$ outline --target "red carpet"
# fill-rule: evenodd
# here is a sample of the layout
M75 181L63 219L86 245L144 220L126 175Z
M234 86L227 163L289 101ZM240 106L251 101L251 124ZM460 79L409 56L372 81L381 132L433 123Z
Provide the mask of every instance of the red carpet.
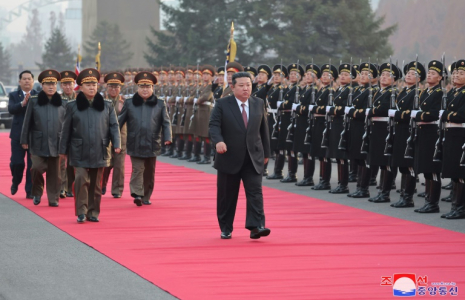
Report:
M465 235L460 233L398 219L320 200L264 187L267 227L273 229L269 237L258 240L249 240L248 231L243 228L245 223L245 204L243 191L240 200L232 240L221 240L216 218L216 176L164 163L157 163L156 184L151 206L136 207L129 196L128 184L122 199L114 199L108 194L103 196L100 223L77 224L72 199L61 200L59 208L49 208L45 196L38 207L24 197L24 181L15 197L10 195L11 176L9 171L10 141L6 133L1 133L0 140L2 147L0 158L0 192L18 202L64 231L181 299L389 299L393 297L393 289L389 286L381 286L381 277L401 273L414 273L418 276L428 276L428 287L431 282L456 282L460 300L465 293ZM128 158L126 171L128 181L131 168Z

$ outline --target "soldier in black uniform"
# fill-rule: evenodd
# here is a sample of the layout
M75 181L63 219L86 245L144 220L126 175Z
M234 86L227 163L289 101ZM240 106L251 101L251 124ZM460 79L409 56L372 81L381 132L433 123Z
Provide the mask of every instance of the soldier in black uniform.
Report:
M453 188L452 207L450 212L441 216L442 218L451 219L460 219L465 218L465 198L463 192L465 173L465 167L460 165L461 157L463 153L462 147L465 142L465 60L462 59L457 61L454 69L455 73L453 77L456 90L448 104L446 110L442 111L441 119L445 122L445 137L443 145L443 157L442 174L443 178L451 178L454 183Z
M278 109L280 98L283 97L287 89L283 84L284 80L288 77L287 67L280 65L275 65L273 68L273 85L267 94L267 105L268 119L269 131L271 136L270 141L270 148L275 154L275 160L274 173L266 177L268 179L282 179L283 177L282 171L284 166L285 160L284 154L278 150L278 141L279 131L280 113Z
M412 158L405 158L405 152L407 145L407 140L410 135L410 118L413 107L415 95L415 85L417 81L422 82L426 77L426 73L423 65L412 61L404 66L404 81L406 86L398 95L396 101L396 109L391 108L388 112L389 117L393 118L395 123L394 131L392 155L390 159L390 164L391 168L398 168L401 174L401 183L400 198L398 202L391 204L391 207L401 208L414 206L413 197L416 184L416 177L413 171L414 161Z
M346 107L345 112L349 114L350 118L349 143L349 157L357 166L357 188L355 192L347 195L348 197L359 198L366 198L370 197L369 188L369 184L371 172L370 168L366 164L366 154L361 153L362 140L365 129L365 118L370 92L370 81L374 78L378 78L378 70L374 64L366 63L362 63L360 67L360 87L355 92L353 98L353 103L352 107ZM374 90L372 87L371 91L374 95Z
M338 76L340 84L339 88L335 92L333 106L329 107L328 115L329 115L331 119L327 151L327 159L337 159L338 175L338 185L336 188L329 191L331 193L340 194L349 192L348 186L349 176L348 153L343 150L339 150L339 144L341 137L341 133L344 128L344 122L345 108L348 103L348 98L352 87L350 86L351 78L354 79L357 74L355 69L346 63L339 66L339 76Z
M215 100L220 99L223 92L224 78L224 74L225 70L224 67L221 67L217 69L216 78L212 85L212 89L213 95Z
M368 111L368 117L372 120L371 131L369 141L369 152L367 156L367 162L369 166L380 167L382 171L381 189L378 195L369 199L370 202L379 203L390 202L390 198L389 196L394 178L394 170L390 169L389 161L389 157L384 155L385 144L388 133L387 127L388 123L388 112L390 105L390 99L394 83L401 76L401 72L396 65L388 63L383 63L379 68L381 76L380 83L380 89L374 94L373 105Z
M296 124L293 149L294 153L302 153L304 172L304 179L296 183L297 186L314 186L313 177L315 166L315 159L310 155L311 145L311 138L307 137L307 142L306 138L308 128L311 135L311 125L313 122L313 118L309 123L309 111L310 105L315 105L317 90L317 82L321 75L321 70L316 64L308 64L306 67L306 71L305 80L307 85L300 96L300 102L295 109L296 115Z
M321 70L322 74L320 79L322 86L317 95L315 106L310 106L314 119L312 130L312 145L310 154L314 158L318 158L320 162L320 182L311 188L314 190L330 190L331 188L330 184L331 172L331 161L326 158L326 148L322 148L323 133L326 128L326 108L328 104L329 95L334 93L331 83L338 78L338 70L334 65L324 64Z
M356 162L350 158L349 163L349 182L357 182L358 166ZM355 69L357 76L353 80L352 84L353 90L353 95L354 95L358 92L360 79L360 66L354 63L353 68Z
M288 175L279 181L284 183L297 182L297 178L296 175L298 166L297 159L297 154L293 150L293 141L288 141L288 129L289 125L293 125L295 120L293 111L296 107L296 103L299 99L295 102L296 93L302 93L299 83L304 74L302 66L295 64L288 65L289 78L291 83L284 95L283 102L279 107L281 111L281 121L278 140L278 148L284 155L284 151L286 151L288 156Z
M421 94L420 101L419 110L412 110L411 116L416 123L416 138L414 147L415 151L414 158L414 166L415 174L423 173L426 181L425 204L421 209L415 209L415 212L422 213L435 213L439 212L439 203L441 191L441 163L433 161L435 149L435 145L438 139L438 124L439 114L443 92L440 85L442 78L443 66L441 62L434 60L428 64L428 72L427 77L428 89ZM413 193L412 189L409 193Z
M251 77L253 84L256 80L256 78L258 74L257 69L256 69L253 67L249 66L245 66L244 69L244 71L249 73L251 76ZM253 92L254 88L254 86L252 90ZM256 84L255 85L256 87Z
M258 74L256 78L257 83L252 85L253 87L252 94L250 95L263 99L265 103L268 92L272 86L272 82L268 82L269 80L272 76L270 67L266 65L260 65L258 68Z

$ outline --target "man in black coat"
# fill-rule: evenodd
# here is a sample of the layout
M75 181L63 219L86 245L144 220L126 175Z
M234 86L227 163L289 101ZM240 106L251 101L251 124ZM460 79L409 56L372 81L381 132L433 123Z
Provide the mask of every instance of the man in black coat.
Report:
M250 238L257 239L270 234L270 229L265 228L265 218L263 206L262 177L264 166L270 155L270 149L267 119L262 100L251 96L252 84L251 76L245 72L239 72L233 75L232 84L233 95L218 100L210 118L209 130L213 144L217 147L214 166L218 170L217 183L217 215L221 231L221 239L230 239L233 228L233 224L241 179L244 185L247 201L246 228L251 231Z
M11 194L15 195L18 189L18 185L21 183L25 166L24 158L27 154L26 185L25 184L26 198L31 199L33 198L31 193L32 189L32 183L30 170L32 163L30 156L30 152L26 149L23 149L20 143L20 137L27 106L30 96L38 94L33 88L34 77L31 71L25 70L19 74L19 89L9 94L8 112L13 116L13 120L10 133L11 145L11 150L10 167L13 179L12 178Z

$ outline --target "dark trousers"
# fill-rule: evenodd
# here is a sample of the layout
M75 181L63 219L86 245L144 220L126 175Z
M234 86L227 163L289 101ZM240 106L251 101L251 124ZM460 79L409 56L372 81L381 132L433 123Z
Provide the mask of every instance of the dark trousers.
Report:
M135 157L131 156L132 168L132 172L129 186L130 186L131 197L135 197L139 196L143 198L141 199L144 201L150 200L154 188L155 180L156 157L142 158Z
M236 174L229 174L219 171L217 177L217 215L220 228L222 232L232 232L241 180L244 186L247 201L246 216L246 223L245 227L250 230L259 227L265 227L265 218L263 205L262 182L262 174L258 174L255 169L248 153L247 152L241 170Z
M32 190L32 183L31 174L30 170L32 166L31 156L29 150L23 149L21 145L19 140L11 139L11 149L10 168L12 176L12 183L18 185L22 182L23 174L25 165L24 159L27 154L27 160L26 179L25 190L27 194L30 194Z
M83 214L87 215L88 218L93 217L98 217L100 212L101 194L101 184L103 172L104 167L98 168L87 168L75 167L75 183L74 187L75 191L75 212L76 216Z
M61 184L60 161L60 157L43 157L32 155L31 159L33 163L31 168L32 182L32 195L42 197L44 188L44 183L43 173L46 173L46 184L47 196L49 204L53 204L58 203L59 199L60 189Z

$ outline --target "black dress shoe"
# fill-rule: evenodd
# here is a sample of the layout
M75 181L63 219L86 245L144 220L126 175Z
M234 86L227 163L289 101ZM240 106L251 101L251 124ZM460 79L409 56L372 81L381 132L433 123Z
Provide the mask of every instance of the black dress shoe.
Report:
M301 181L294 184L297 186L314 186L314 182L312 178L305 178Z
M336 194L345 194L349 193L349 190L347 186L343 186L339 185L334 189L330 190L329 193Z
M282 174L278 174L274 173L274 174L267 176L266 179L272 180L279 179L283 179L283 175Z
M349 177L348 181L352 183L353 182L357 182L357 175L355 174L350 174Z
M193 156L189 155L184 154L183 156L178 158L180 160L188 160L192 158L192 157Z
M456 209L445 217L447 219L464 219L465 217L465 210L463 209Z
M452 202L452 195L449 195L449 196L442 198L441 197L441 201L448 202Z
M377 195L368 199L369 202L372 202L377 199L381 196L381 193L378 193Z
M138 206L142 206L142 201L141 197L137 196L136 198L135 196L134 203Z
M370 197L370 193L369 193L368 189L360 189L360 190L353 194L352 195L351 197L354 198L368 198Z
M151 205L152 204L150 200L144 200L141 202L145 205Z
M269 235L271 231L267 228L253 228L255 229L251 230L250 237L252 239L259 239L260 237L264 237Z
M59 197L63 199L64 198L66 198L66 194L64 190L63 189L60 193Z
M77 222L80 223L84 223L86 220L86 216L83 214L79 215L78 214Z
M325 181L321 181L321 182L311 188L311 189L316 190L330 190L331 188L330 184L329 183Z
M195 156L195 154L190 160L189 158L188 162L197 162L201 161L201 160L200 156Z
M232 235L231 233L227 232L221 232L221 239L231 239Z
M265 169L263 173L263 177L267 177L268 175L268 170Z
M16 184L12 184L11 189L11 194L14 195L17 193L18 189L18 185Z
M41 200L41 197L39 196L34 196L33 199L33 204L36 205L40 204Z
M66 197L74 197L74 194L70 192L66 192Z
M377 182L376 179L370 179L369 184L369 186L377 186Z
M370 202L377 203L385 203L390 202L390 200L389 193L383 192L381 192L377 198Z
M106 187L102 187L102 189L101 194L104 195L106 194Z
M425 195L425 192L421 192L423 193L418 193L417 196L419 197L423 197L424 199Z
M49 206L52 207L57 207L60 205L57 203L49 203Z
M91 216L93 217L89 217L88 220L91 222L99 222L99 219L97 217Z
M360 191L360 188L358 187L355 189L357 190L352 193L347 194L347 197L351 197L356 194Z
M442 189L449 190L451 190L453 185L451 181L450 183L444 186L442 186Z
M280 182L284 183L288 183L297 182L297 178L296 176L288 175L286 177L280 180Z
M415 209L414 212L421 213L439 213L440 211L439 206L436 204L426 203L423 207L419 209Z
M205 158L202 160L197 162L197 164L211 164L211 160L208 158L209 159Z
M29 193L26 195L26 199L33 199L34 198L31 193Z
M113 194L111 195L115 198L121 198L121 195L119 194Z
M397 202L390 205L392 207L397 208L401 208L414 207L414 202L412 201L407 201L403 198Z

